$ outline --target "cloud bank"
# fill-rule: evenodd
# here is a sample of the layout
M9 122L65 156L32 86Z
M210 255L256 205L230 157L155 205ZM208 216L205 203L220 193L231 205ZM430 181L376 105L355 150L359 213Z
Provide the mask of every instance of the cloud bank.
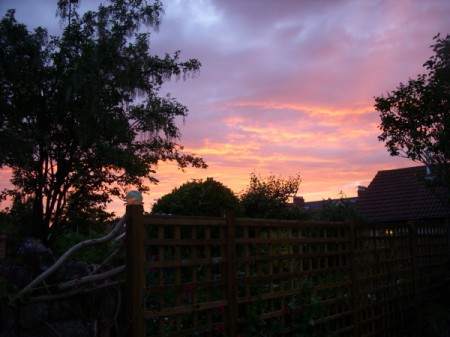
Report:
M259 0L164 0L165 15L158 33L152 34L151 53L162 55L180 50L182 59L197 58L203 65L198 77L181 81L172 80L163 86L161 94L170 93L190 109L186 122L180 121L181 141L187 151L203 157L209 165L208 170L188 169L183 173L171 164L160 164L156 176L160 181L145 198L147 209L158 198L190 179L214 177L238 193L249 183L250 173L255 172L264 176L272 173L286 177L300 172L302 184L299 192L307 201L338 197L339 191L353 197L358 185L367 185L379 170L416 165L409 160L390 157L383 144L377 141L379 117L374 108L374 97L395 89L399 84L426 72L422 65L432 54L430 47L436 34L450 34L450 2L446 0L376 0L372 1L346 0L331 1ZM42 25L57 30L55 1L5 0L0 3L1 15L8 8L16 8L16 18L31 27ZM82 0L82 5L92 6L92 1ZM122 202L116 202L112 207L123 208ZM2 185L7 178L2 174Z

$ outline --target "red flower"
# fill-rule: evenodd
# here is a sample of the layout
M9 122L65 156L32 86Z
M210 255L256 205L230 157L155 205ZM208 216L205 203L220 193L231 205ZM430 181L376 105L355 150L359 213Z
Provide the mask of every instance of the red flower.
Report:
M224 330L224 326L214 326L214 331L217 333L222 334L220 335L224 334L225 328Z
M193 289L192 285L185 285L183 288L183 293L189 294L193 292Z
M281 311L284 316L289 316L291 313L291 309L287 306L283 306L282 310Z

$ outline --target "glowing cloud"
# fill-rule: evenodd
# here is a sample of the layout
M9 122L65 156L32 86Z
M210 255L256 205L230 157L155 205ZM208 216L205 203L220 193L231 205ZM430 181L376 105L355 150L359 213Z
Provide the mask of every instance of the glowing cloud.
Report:
M158 165L156 177L161 183L151 187L150 196L144 196L145 207L149 208L153 201L190 179L217 179L238 193L248 184L251 172L288 176L300 172L302 179L300 193L309 201L338 196L339 191L354 197L357 185L368 185L378 170L416 165L408 160L391 157L377 139L379 118L373 107L374 97L394 89L399 83L426 71L421 67L431 54L432 37L439 33L444 35L450 32L450 2L446 0L420 1L401 0L395 1L364 1L354 0L332 1L284 1L282 6L278 0L247 1L235 0L163 0L166 13L158 34L152 34L151 47L155 55L181 50L181 59L197 58L204 64L198 78L165 83L160 94L168 92L191 111L186 121L179 123L186 152L193 152L203 157L210 166L207 170L186 169L184 173L171 164ZM31 25L51 26L52 32L57 31L58 24L54 17L55 1L1 0L0 8L1 15L9 8L16 8L16 18ZM7 172L1 171L1 187L8 184ZM120 212L124 202L116 200L112 207Z

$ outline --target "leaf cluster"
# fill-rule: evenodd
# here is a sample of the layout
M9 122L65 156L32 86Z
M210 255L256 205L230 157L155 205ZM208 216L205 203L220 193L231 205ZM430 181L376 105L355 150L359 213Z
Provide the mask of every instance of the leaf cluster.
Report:
M353 220L359 223L364 223L367 221L364 217L358 210L353 202L352 202L346 197L344 193L340 192L340 197L336 200L329 199L323 200L322 208L319 214L319 220L328 221L344 221Z
M78 11L78 1L59 0L58 12L65 27L60 36L49 36L46 30L40 27L32 32L16 21L13 10L9 10L0 23L0 167L12 168L14 189L6 192L33 198L33 225L37 230L37 236L46 241L48 229L53 237L60 232L71 216L103 215L104 206L112 196L124 197L127 187L131 185L142 191L148 190L144 181L157 182L153 174L159 161L175 161L182 169L189 165L206 168L204 161L193 154L185 154L179 140L181 136L176 120L187 116L188 109L169 95L159 95L162 84L172 78L194 76L202 66L196 59L180 61L180 51L162 57L150 54L150 33L143 28L157 29L163 14L162 4L157 0L151 5L141 0L112 0L100 5L97 11L89 11L81 15Z
M234 211L236 215L241 215L242 211L240 205L239 200L232 190L212 178L208 178L205 180L200 179L188 182L172 190L172 192L163 196L152 206L152 212L179 215L216 216L221 216L222 211L226 210L230 210Z
M438 34L434 37L435 43L431 46L435 54L423 65L429 73L418 75L416 79L410 79L406 84L400 83L396 90L389 92L385 96L375 97L375 108L380 114L381 121L380 128L382 132L378 139L384 142L391 156L401 156L427 164L436 164L441 165L447 163L450 159L450 34L443 38Z
M396 90L390 92L385 96L375 98L375 108L380 114L381 121L380 128L382 132L378 139L384 142L389 153L393 156L400 156L426 164L430 174L426 178L426 183L444 204L450 205L450 197L448 193L450 189L450 58L450 34L443 38L439 34L434 37L434 43L432 47L434 54L423 65L429 73L418 75L416 79L410 79L407 84L400 83Z
M243 208L245 216L255 218L293 218L295 210L291 206L291 201L298 191L300 186L301 180L300 174L286 178L278 177L272 174L264 178L253 172L250 177L250 185L240 194L240 201ZM300 214L295 214L295 216L300 216Z

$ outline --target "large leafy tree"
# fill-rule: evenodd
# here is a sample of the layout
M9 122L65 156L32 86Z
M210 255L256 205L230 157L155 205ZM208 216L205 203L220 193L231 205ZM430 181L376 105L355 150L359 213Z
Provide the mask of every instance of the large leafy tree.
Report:
M434 53L424 65L428 73L419 75L414 79L410 79L407 84L400 83L396 90L389 92L385 96L375 97L375 108L380 113L381 121L380 128L382 132L378 139L384 142L391 156L402 156L425 164L429 166L435 179L429 180L435 187L450 186L450 60L450 34L443 38L438 34L434 39L434 43L431 47Z
M212 178L208 178L205 180L194 180L186 183L172 190L172 192L165 195L156 202L152 207L152 211L156 213L163 213L177 215L217 216L221 216L223 210L230 210L234 211L236 215L241 215L242 211L239 200L232 190Z
M241 204L244 210L244 215L253 218L269 218L292 219L297 219L305 216L298 208L292 207L291 203L293 198L299 190L301 179L299 174L285 178L276 176L272 174L266 177L262 177L253 172L250 177L250 185L241 193L240 198Z
M160 161L175 161L181 166L207 167L202 159L183 152L183 147L179 144L180 132L176 124L177 117L187 115L187 108L168 95L164 97L158 93L163 82L174 77L195 75L201 65L196 59L181 61L179 52L161 57L150 54L149 32L144 32L144 27L157 29L164 11L159 0L149 4L144 0L111 0L99 6L98 10L79 14L78 0L58 0L58 13L63 25L61 36L49 36L44 28L28 31L26 26L17 22L13 10L8 11L0 24L0 166L12 169L14 190L6 191L22 198L26 197L33 201L33 227L35 235L45 241L54 239L71 216L91 213L79 208L94 208L107 203L111 196L123 196L129 185L145 191L144 181L157 182L153 176L155 165Z

